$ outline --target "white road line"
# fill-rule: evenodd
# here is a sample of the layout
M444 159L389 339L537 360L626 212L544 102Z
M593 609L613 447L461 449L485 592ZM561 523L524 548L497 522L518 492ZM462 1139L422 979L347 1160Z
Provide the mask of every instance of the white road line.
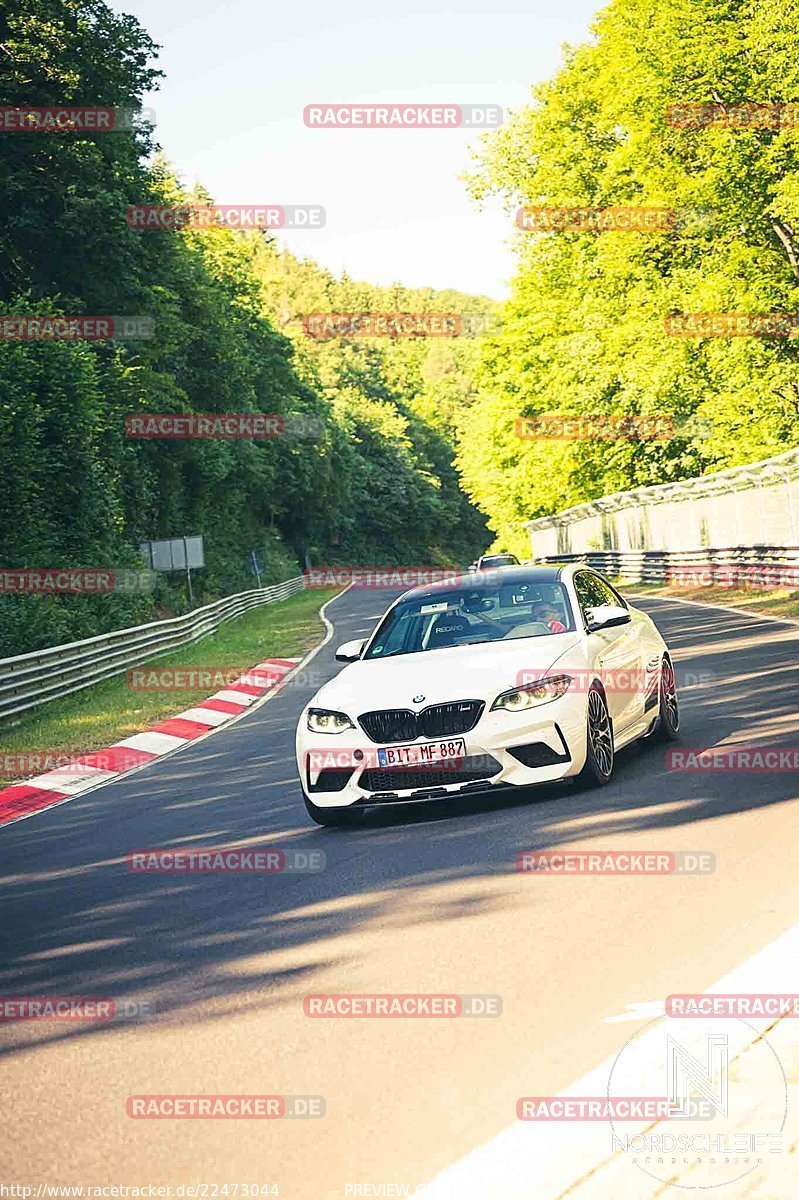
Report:
M602 1122L516 1122L490 1141L474 1150L439 1174L423 1189L424 1200L530 1200L556 1200L583 1177L612 1159L609 1125ZM704 991L708 993L799 993L799 925L791 929ZM606 1096L608 1081L616 1058L614 1054L558 1095L563 1096ZM774 1022L774 1017L748 1017L753 1041ZM682 1041L691 1033L691 1022L680 1023ZM644 1047L641 1059L644 1069L648 1034L643 1033L639 1045ZM511 1112L518 1097L508 1095L508 1107ZM628 1123L624 1132L636 1133L637 1127ZM644 1079L643 1095L652 1092ZM534 1080L528 1094L535 1094ZM653 1075L645 1069L650 1083ZM617 1200L615 1192L608 1200Z
M628 1004L624 1012L604 1018L604 1023L611 1024L635 1021L651 1020L664 1015L665 1010L663 1000L636 1002L632 1004Z

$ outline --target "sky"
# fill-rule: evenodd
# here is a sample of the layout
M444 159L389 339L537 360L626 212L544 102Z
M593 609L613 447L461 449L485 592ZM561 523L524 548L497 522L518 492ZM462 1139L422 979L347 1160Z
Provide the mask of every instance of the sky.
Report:
M558 70L563 44L584 41L601 0L508 0L496 12L466 0L456 15L441 0L383 15L364 0L343 0L335 6L312 0L305 4L266 5L256 0L233 0L224 8L212 0L109 0L118 11L133 14L161 47L159 64L167 77L146 103L155 110L155 137L181 179L190 187L200 181L219 204L320 205L326 213L324 228L283 231L282 241L294 254L315 259L332 271L376 284L445 287L502 298L513 271L512 218L495 199L479 208L468 195L462 177L470 168L478 134L465 129L312 129L303 124L303 109L310 103L400 103L493 104L512 111L528 102L531 87Z

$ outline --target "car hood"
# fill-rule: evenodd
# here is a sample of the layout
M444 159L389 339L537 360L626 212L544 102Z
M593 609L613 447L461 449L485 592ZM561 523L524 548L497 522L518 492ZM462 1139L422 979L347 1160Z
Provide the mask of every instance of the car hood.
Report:
M562 656L575 648L580 641L579 634L517 639L509 643L490 642L468 647L445 648L382 659L361 660L349 665L334 679L321 688L311 703L356 715L377 708L405 708L463 699L482 699L490 702L501 692L518 685L523 671L526 683L548 671ZM413 701L416 696L423 696L423 701Z

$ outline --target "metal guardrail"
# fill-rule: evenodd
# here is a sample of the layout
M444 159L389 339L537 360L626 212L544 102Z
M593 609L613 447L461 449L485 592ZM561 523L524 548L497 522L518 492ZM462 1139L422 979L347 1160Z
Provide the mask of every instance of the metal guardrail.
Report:
M799 588L799 547L765 546L705 548L686 551L590 551L580 554L564 554L539 557L535 561L541 563L585 563L606 576L622 578L630 582L653 582L700 586L735 586L761 588L784 586Z
M279 584L232 595L181 616L115 631L87 639L0 660L0 721L55 699L61 698L123 672L127 668L201 639L216 630L224 621L239 616L255 607L284 599L304 589L305 578L300 576Z

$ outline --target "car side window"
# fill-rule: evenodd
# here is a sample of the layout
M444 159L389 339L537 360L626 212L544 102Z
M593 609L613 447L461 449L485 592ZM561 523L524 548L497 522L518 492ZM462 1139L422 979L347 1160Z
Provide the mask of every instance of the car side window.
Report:
M629 604L619 592L610 584L603 579L602 582L611 594L613 598L609 603L615 603L619 606L629 610Z
M595 575L593 571L583 571L583 575L587 576L596 597L593 604L611 604L616 605L620 608L630 608L623 596L619 594L612 584L603 579L601 575Z
M588 619L588 610L604 603L608 602L603 596L602 592L596 585L602 583L597 577L587 572L580 572L575 577L574 584L583 620L587 625Z
M626 608L627 606L611 586L603 579L593 574L592 578L595 585L602 597L599 603L607 605L621 606Z

